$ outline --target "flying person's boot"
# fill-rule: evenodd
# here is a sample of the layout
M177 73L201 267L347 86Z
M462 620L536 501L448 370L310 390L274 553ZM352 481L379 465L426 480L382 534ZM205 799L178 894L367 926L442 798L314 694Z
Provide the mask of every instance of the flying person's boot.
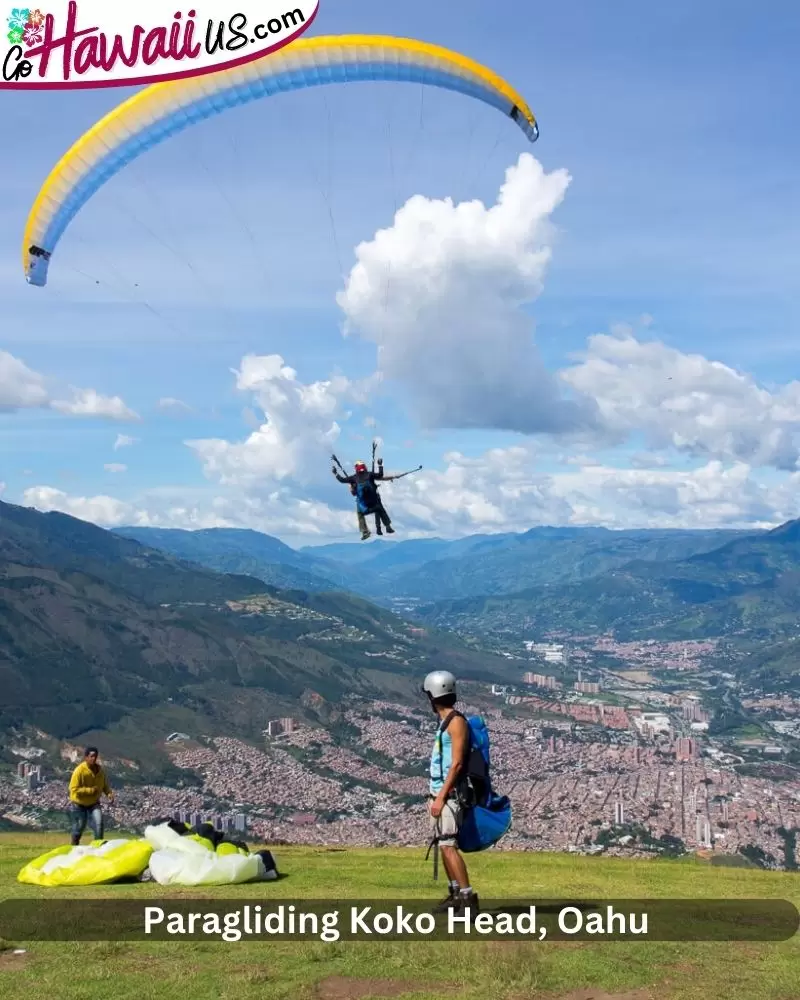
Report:
M386 534L393 534L395 533L388 515L382 504L376 516L376 522L378 526L378 533L382 535L381 522L385 528Z
M358 511L357 514L358 525L361 533L361 539L366 540L370 538L371 534L367 526L366 519L362 512Z

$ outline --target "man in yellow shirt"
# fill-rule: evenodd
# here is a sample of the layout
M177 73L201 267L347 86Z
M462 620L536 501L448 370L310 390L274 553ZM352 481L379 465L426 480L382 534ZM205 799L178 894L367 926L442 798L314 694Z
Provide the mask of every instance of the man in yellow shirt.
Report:
M79 842L88 822L96 840L103 840L103 816L100 804L101 795L105 794L112 803L113 794L104 771L98 762L98 748L89 746L85 752L84 761L74 769L69 786L70 812L72 827L71 843L75 847Z

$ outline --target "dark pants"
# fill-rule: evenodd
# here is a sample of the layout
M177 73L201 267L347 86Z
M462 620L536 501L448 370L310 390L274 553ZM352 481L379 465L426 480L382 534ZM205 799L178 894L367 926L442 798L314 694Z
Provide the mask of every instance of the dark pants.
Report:
M376 526L376 530L379 534L381 530L381 524L387 528L391 527L391 521L380 499L374 511Z
M391 521L383 505L379 502L377 506L365 513L357 508L357 517L359 529L363 535L369 534L366 519L367 516L375 515L376 532L381 533L383 524L386 528L391 528Z
M104 829L103 814L99 803L92 806L83 806L71 802L69 812L71 823L71 842L73 846L78 845L85 829L88 824L96 840L102 840Z

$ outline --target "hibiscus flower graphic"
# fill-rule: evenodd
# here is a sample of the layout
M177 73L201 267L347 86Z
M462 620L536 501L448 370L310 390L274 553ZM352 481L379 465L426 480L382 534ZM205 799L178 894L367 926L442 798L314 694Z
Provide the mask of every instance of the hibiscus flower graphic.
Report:
M9 33L17 31L24 32L25 27L29 20L31 11L26 8L14 8L7 20L9 28Z
M23 30L15 27L10 30L7 35L8 41L13 45L17 45L22 43L24 35Z
M33 25L29 23L26 27L23 35L26 46L31 47L40 44L43 39L43 33L40 27Z
M29 15L26 27L30 26L35 27L41 27L44 23L46 19L46 15L39 9L34 10L29 12Z

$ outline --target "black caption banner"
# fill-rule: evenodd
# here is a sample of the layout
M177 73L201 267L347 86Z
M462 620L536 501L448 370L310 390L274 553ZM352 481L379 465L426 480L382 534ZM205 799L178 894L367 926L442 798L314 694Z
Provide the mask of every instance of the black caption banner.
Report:
M437 913L433 902L414 900L286 900L263 902L248 900L177 900L117 901L107 900L8 900L0 903L0 937L10 941L181 941L216 940L225 942L283 940L312 941L498 940L567 941L787 941L800 929L800 913L791 902L783 900L529 900L481 901L479 910L467 909Z

